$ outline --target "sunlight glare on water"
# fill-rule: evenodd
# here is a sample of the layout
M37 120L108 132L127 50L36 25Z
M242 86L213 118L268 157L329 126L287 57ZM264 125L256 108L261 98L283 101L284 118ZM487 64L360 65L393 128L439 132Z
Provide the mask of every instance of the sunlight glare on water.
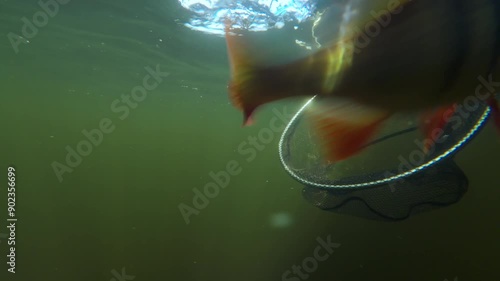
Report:
M242 1L208 0L179 0L180 4L192 13L190 20L185 25L191 29L211 34L223 35L224 21L228 16L235 20L235 27L243 28L253 31L265 31L269 29L283 27L286 22L291 22L300 23L311 18L314 14L316 9L316 2L305 0L250 0Z

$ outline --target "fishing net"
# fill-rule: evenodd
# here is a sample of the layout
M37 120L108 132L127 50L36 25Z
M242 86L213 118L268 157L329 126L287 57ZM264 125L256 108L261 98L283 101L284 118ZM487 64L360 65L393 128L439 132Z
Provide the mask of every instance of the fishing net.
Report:
M286 171L295 179L304 184L303 195L306 200L319 208L339 213L380 220L399 220L407 218L415 214L443 207L458 202L467 190L468 181L462 170L453 162L453 156L482 128L490 113L489 108L480 102L467 106L460 105L460 110L449 116L448 121L441 134L435 136L437 141L429 153L424 153L426 138L420 133L415 116L394 116L372 142L358 155L337 163L326 163L321 157L320 148L304 117L303 111L315 101L312 97L293 117L282 134L279 145L280 159Z

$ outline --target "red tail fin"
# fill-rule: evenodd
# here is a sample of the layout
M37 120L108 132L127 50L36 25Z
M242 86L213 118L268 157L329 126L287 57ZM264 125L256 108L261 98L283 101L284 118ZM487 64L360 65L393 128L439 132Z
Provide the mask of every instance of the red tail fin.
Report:
M255 110L260 104L255 102L252 96L252 89L253 67L248 56L245 51L245 45L239 36L235 34L231 34L230 29L232 22L228 19L226 19L225 34L231 68L231 81L229 84L229 96L230 100L234 106L243 111L244 115L243 125L249 125L252 123L251 116Z
M247 48L244 36L234 34L230 29L231 21L227 19L225 29L228 52L231 66L231 80L229 84L229 96L232 104L244 113L244 125L251 124L251 116L258 107L267 103L294 96L303 95L312 95L317 94L316 88L309 86L311 81L320 84L318 77L322 77L321 72L323 69L316 71L308 71L313 73L313 79L304 77L304 71L308 69L309 64L309 60L303 59L290 64L278 65L265 65L261 57L261 63L256 62L255 56L251 55ZM309 87L302 87L305 83Z

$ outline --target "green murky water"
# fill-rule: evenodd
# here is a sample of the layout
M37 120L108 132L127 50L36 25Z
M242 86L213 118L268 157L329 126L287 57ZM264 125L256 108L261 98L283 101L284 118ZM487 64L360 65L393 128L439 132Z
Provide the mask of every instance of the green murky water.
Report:
M500 259L500 194L498 178L499 141L490 125L456 159L470 179L469 191L459 204L396 223L383 223L321 211L302 200L301 185L288 176L279 163L277 145L280 132L271 130L264 143L252 144L250 139L270 125L274 107L281 112L286 103L278 103L261 111L256 126L240 129L241 116L228 102L226 88L229 72L224 39L191 31L180 24L188 15L175 1L69 1L31 38L9 37L9 33L22 34L23 17L32 18L40 9L36 1L0 0L0 129L0 166L2 177L0 188L0 280L138 280L337 280L348 281L371 280L457 280L491 281L500 279L497 267ZM15 274L7 272L10 249L7 238L7 168L10 164L16 168L16 217ZM209 173L232 172L228 185L207 201L186 220L178 206L193 206L194 188L200 190L213 180ZM322 249L320 254L328 257L309 273L283 275L295 265L307 264L320 243L317 239L338 243L332 253ZM133 92L138 95L147 75L150 90L141 94L138 102L123 100ZM147 69L160 69L161 75L153 77ZM82 151L83 156L68 156L69 151ZM90 145L85 134L91 134L95 143ZM16 38L17 47L13 47L9 38ZM279 118L275 126L284 126Z

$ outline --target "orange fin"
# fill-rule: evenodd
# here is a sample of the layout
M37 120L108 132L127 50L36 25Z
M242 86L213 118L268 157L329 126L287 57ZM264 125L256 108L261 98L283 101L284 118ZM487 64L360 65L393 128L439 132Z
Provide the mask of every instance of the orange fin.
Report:
M421 115L421 130L425 137L424 153L427 154L431 151L436 141L436 136L440 137L439 136L442 131L447 124L450 116L455 112L456 104L452 104L452 105L441 107L435 110L430 111L426 112Z
M225 32L229 58L231 66L231 80L228 86L229 93L229 97L233 105L243 112L244 117L243 124L244 126L252 123L252 116L256 109L265 104L290 97L304 95L314 95L316 89L312 87L298 90L300 84L296 81L308 81L303 75L303 67L308 66L308 60L300 60L294 64L274 65L269 65L258 55L247 48L248 38L235 34L235 30L231 31L231 20L226 20ZM310 85L307 82L303 84ZM314 77L318 77L317 73Z
M252 95L251 97L252 90L250 87L252 84L254 68L248 55L246 52L246 47L240 35L236 34L231 34L231 29L232 21L226 18L225 27L225 35L231 70L231 81L228 87L230 100L232 104L243 112L244 116L243 125L249 125L253 123L251 117L255 110L260 104L258 103L252 102Z
M242 39L237 39L243 35L237 33L231 34L231 29L232 21L229 19L225 19L225 36L228 53L231 69L231 75L234 77L237 73L250 67L251 65L249 58L247 57L245 44Z
M334 162L344 160L360 152L375 134L381 125L391 114L385 111L365 107L348 100L334 99L327 101L320 101L309 107L307 114L313 124L313 129L317 135L325 153L325 157L328 162Z

